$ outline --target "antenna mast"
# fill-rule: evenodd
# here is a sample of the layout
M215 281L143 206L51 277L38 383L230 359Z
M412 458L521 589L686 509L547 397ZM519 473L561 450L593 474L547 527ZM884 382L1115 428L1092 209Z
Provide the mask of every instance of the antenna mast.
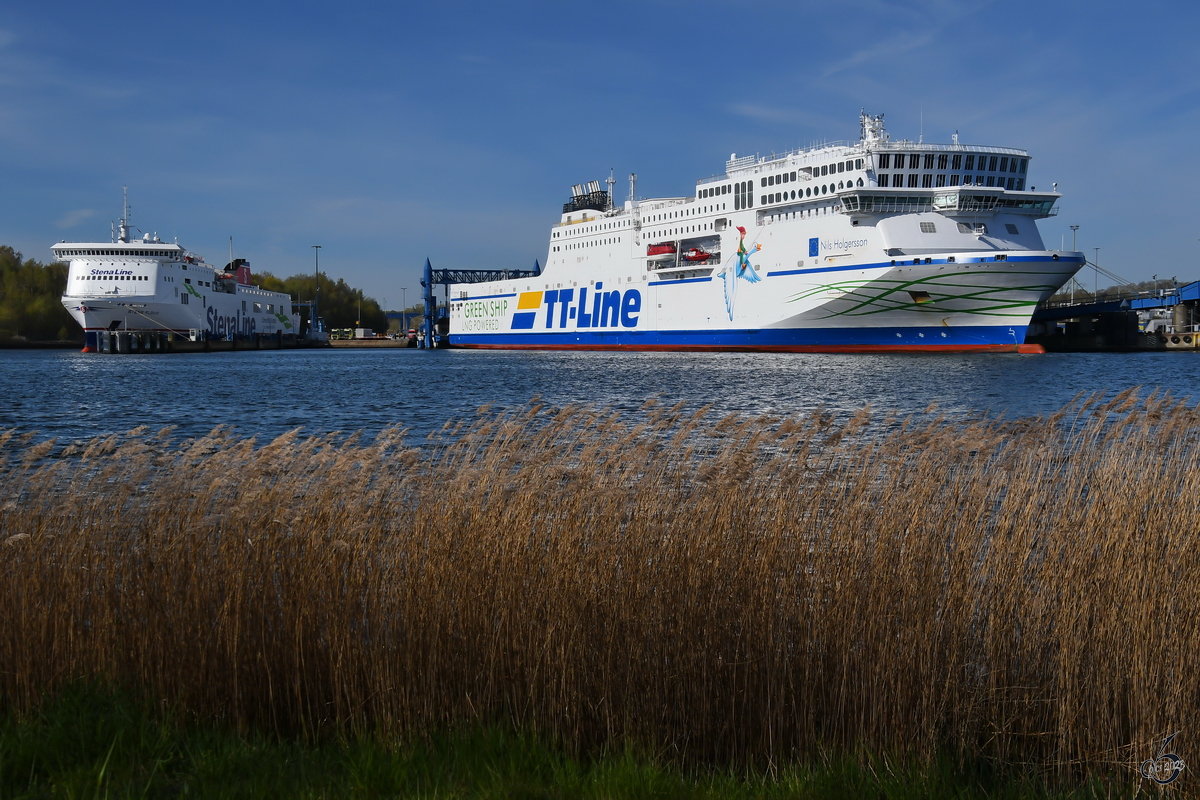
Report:
M630 173L629 178L629 195L628 199L631 204L635 201L636 173Z
M610 174L606 182L608 186L608 193L609 197L608 204L608 211L612 211L614 207L613 191L613 187L616 182L613 175L614 170L610 167Z
M123 215L120 221L119 234L116 238L116 241L123 242L128 242L129 212L127 186L123 186Z

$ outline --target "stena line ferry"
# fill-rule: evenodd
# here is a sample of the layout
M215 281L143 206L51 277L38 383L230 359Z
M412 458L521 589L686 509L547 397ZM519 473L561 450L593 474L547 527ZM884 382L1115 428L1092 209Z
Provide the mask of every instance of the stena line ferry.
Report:
M128 332L170 335L192 339L218 339L251 338L259 334L291 336L299 331L299 316L293 313L291 295L264 290L250 284L250 265L243 259L234 259L223 269L214 267L176 243L164 243L157 235L146 233L139 239L130 237L128 202L112 242L61 242L52 246L56 261L69 264L67 286L61 302L85 331L85 352L96 352L102 333Z
M862 115L860 141L820 145L769 156L731 156L722 175L700 180L691 196L635 200L635 175L630 176L629 199L619 208L598 181L576 186L551 232L545 269L535 277L449 287L449 344L467 348L723 350L830 352L937 351L1039 351L1022 343L1036 303L1054 294L1084 263L1084 254L1046 249L1035 221L1057 214L1058 191L1038 191L1030 184L1030 155L1022 149L962 145L889 140L882 116Z

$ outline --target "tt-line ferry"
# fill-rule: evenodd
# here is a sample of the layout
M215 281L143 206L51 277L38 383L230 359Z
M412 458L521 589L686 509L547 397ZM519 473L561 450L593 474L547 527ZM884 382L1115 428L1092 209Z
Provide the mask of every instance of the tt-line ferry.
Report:
M252 285L249 264L243 259L234 259L223 269L206 264L204 259L173 243L165 243L155 234L130 239L127 205L112 242L61 242L52 246L55 260L69 264L67 286L61 301L73 318L84 328L86 340L84 352L95 352L101 332L126 332L162 334L191 338L225 339L253 337L257 334L292 336L299 331L299 316L294 314L289 294L267 291Z
M535 277L449 287L450 345L469 348L824 351L829 352L934 351L1040 351L1022 343L1036 303L1054 294L1084 263L1083 253L1046 250L1035 221L1056 214L1057 191L1045 192L1028 185L1030 156L1024 149L963 145L889 140L881 116L862 115L860 141L818 145L768 157L731 155L721 176L699 180L693 196L635 200L635 175L630 175L630 198L618 209L598 181L576 186L551 232L545 269Z

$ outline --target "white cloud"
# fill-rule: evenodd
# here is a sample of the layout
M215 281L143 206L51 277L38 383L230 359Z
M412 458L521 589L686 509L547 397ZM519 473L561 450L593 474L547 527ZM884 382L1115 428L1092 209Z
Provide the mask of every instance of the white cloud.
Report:
M915 50L927 48L935 40L931 34L915 35L904 34L895 36L877 45L859 50L847 58L834 63L822 73L822 78L828 78L838 73L847 71L875 61L884 61L903 62L906 55Z
M69 229L77 226L87 219L93 217L97 212L93 209L76 209L68 212L61 218L54 223L60 229Z
M736 115L767 122L779 122L802 126L811 126L818 129L835 130L840 121L824 115L817 115L787 106L773 106L754 103L738 103L726 107L729 112Z

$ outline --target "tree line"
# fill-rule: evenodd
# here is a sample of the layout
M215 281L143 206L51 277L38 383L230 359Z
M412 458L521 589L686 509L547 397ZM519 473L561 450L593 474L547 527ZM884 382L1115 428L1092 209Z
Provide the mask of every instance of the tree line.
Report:
M52 262L47 265L33 259L26 259L10 246L0 244L0 340L21 339L39 341L62 340L83 340L82 331L61 303L61 298L65 290L68 270L66 264Z
M334 281L323 273L319 282L318 316L325 321L326 329L363 327L372 329L377 332L386 332L388 328L386 314L375 299L364 295L341 279ZM287 293L297 302L310 302L314 298L316 283L312 274L303 274L281 279L268 272L252 274L252 283L260 285L262 289ZM307 321L307 310L301 314Z

